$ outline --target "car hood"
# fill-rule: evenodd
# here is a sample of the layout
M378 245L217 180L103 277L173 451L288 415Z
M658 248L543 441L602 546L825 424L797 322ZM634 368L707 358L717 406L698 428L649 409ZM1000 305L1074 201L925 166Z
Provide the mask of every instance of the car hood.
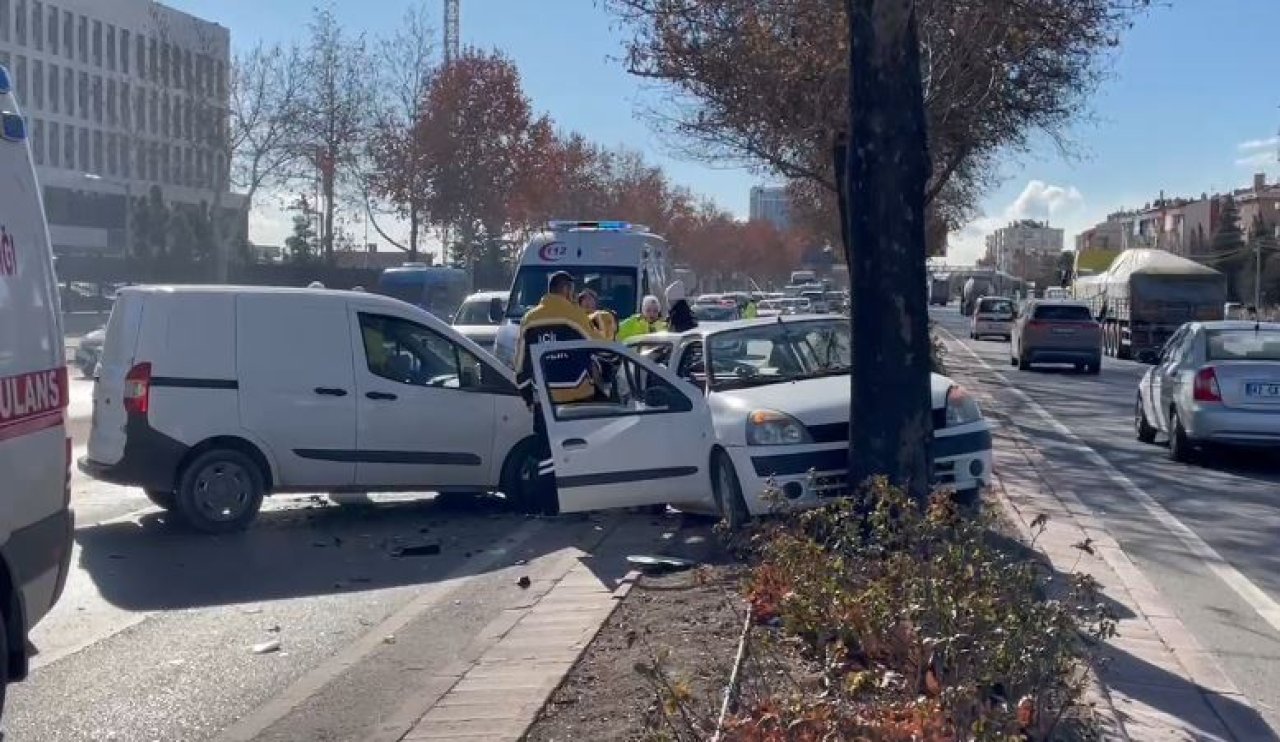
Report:
M477 342L482 340L487 342L491 342L495 339L500 325L454 325L453 329L457 332Z
M850 400L850 379L848 375L839 375L710 393L709 403L716 418L747 414L755 410L768 409L792 415L806 425L818 425L848 421ZM934 373L931 377L931 410L945 406L947 390L955 383L947 377Z

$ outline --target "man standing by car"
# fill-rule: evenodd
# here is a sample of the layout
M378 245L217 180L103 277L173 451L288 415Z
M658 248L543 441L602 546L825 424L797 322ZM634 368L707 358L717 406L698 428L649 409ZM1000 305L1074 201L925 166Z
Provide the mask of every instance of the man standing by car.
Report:
M549 279L547 292L536 307L527 312L521 322L515 350L515 368L518 389L534 416L534 427L539 449L539 468L533 501L518 504L526 512L554 515L558 512L553 460L544 418L534 391L532 346L539 343L564 342L577 340L604 339L580 304L574 301L574 276L562 271L553 274ZM544 359L543 376L548 387L547 392L554 405L591 400L596 394L594 375L586 354L570 352L558 357Z

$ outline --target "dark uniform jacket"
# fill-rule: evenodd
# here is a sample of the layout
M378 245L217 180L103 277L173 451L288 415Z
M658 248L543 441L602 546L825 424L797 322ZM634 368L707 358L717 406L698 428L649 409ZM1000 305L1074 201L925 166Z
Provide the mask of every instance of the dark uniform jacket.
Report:
M518 387L526 402L530 404L534 402L531 346L537 343L603 339L588 315L578 304L555 294L547 294L522 320L515 353L515 368ZM562 403L592 399L596 391L586 354L576 352L545 356L543 369L549 395L553 402Z

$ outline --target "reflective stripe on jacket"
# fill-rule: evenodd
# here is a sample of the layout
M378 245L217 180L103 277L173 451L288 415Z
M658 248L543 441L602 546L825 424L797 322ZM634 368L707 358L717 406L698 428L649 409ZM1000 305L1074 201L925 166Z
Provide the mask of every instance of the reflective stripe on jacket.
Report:
M515 354L515 367L518 389L527 403L534 403L531 345L538 343L606 339L595 328L586 312L576 303L554 294L548 294L522 318ZM571 353L561 357L544 357L543 375L552 401L558 403L581 401L592 398L596 391L588 368L578 361L585 359L585 354Z
M618 342L624 342L627 338L639 335L664 331L668 328L666 322L660 319L651 323L641 314L636 314L621 323L618 329L617 338Z

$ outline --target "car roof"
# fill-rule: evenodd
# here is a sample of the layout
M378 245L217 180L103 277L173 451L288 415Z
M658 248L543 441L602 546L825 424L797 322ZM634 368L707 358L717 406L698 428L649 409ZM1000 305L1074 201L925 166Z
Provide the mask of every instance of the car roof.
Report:
M1265 321L1257 322L1249 320L1217 320L1200 322L1194 323L1205 330L1252 330L1256 328L1262 330L1275 331L1280 330L1280 322L1271 322Z
M818 321L840 321L844 319L837 315L823 314L797 314L735 320L699 326L681 333L666 331L634 336L626 341L670 342L680 338L700 337L743 329L779 324L787 324Z

